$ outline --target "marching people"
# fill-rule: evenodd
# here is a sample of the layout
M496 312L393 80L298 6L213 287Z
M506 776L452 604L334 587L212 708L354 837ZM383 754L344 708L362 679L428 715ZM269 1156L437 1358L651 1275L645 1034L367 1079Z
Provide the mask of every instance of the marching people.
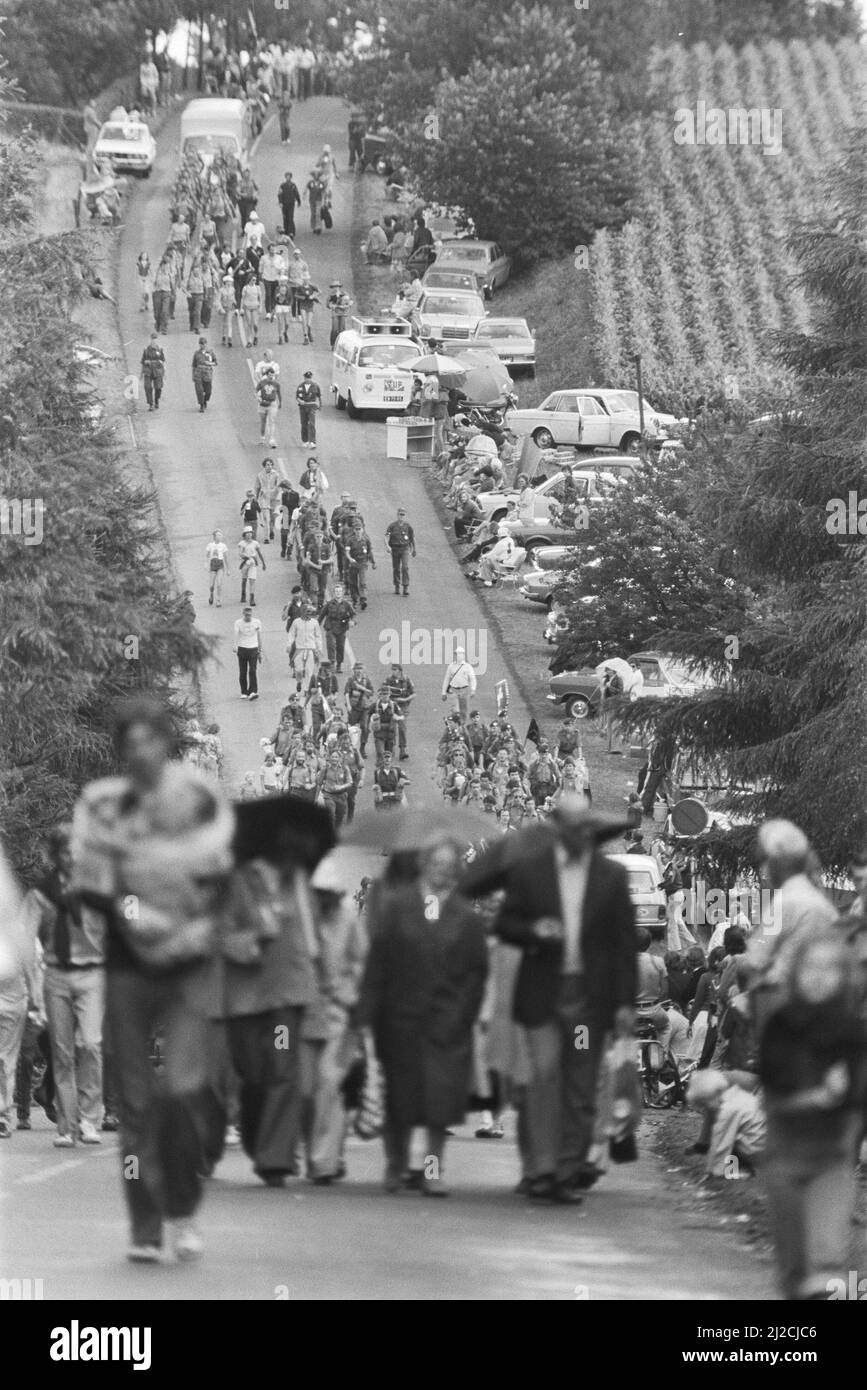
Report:
M254 346L258 345L259 318L263 307L263 297L261 285L258 276L254 275L244 285L241 292L241 302L240 307L246 336L248 343Z
M284 234L294 239L296 234L295 219L295 209L301 206L301 196L291 171L287 171L278 191L277 198L281 210L282 222Z
M397 596L401 593L401 585L404 597L409 595L409 556L416 557L415 541L413 528L406 520L406 509L398 508L396 518L387 528L385 535L386 543L391 553L394 591Z
M311 280L307 272L295 290L295 300L303 331L303 345L309 345L313 343L313 308L320 302L318 296L318 288Z
M115 715L115 747L125 773L91 783L82 794L74 812L72 840L73 886L84 904L102 912L107 926L107 1019L119 1094L121 1171L131 1230L128 1258L136 1263L160 1260L166 1222L171 1222L174 1254L180 1260L194 1260L202 1253L202 1240L194 1219L201 1200L208 1067L209 1013L215 1004L213 965L217 905L228 879L234 823L213 779L172 758L176 734L169 713L153 700L141 697L122 702ZM158 1027L165 1048L159 1077L150 1058L151 1040Z
M393 662L389 674L385 679L384 686L396 711L396 724L399 754L399 760L406 760L409 756L407 745L407 716L412 701L415 697L415 689L412 681L404 672L400 663Z
M306 870L300 865L294 828L281 823L279 802L276 806L274 822L263 831L261 852L236 869L230 891L227 932L224 938L221 965L223 990L220 1013L226 1021L231 1061L240 1079L240 1129L242 1145L257 1175L267 1187L282 1187L286 1177L297 1172L296 1150L301 1137L300 1032L304 1011L316 998L316 966L319 956L315 905Z
M274 539L274 535L281 492L281 481L272 461L269 457L264 459L256 480L256 499L260 508L261 521L264 529L264 543L267 544ZM263 379L273 378L273 374L269 372Z
M462 724L468 720L470 698L475 696L477 688L477 679L474 668L466 659L465 648L456 646L454 659L447 667L443 681L442 694L443 703L451 696L455 701Z
M257 574L260 565L264 573L267 568L262 552L254 535L253 527L248 525L243 528L242 537L238 544L239 558L239 567L241 574L241 593L240 602L246 605L248 601L251 607L256 606L255 589Z
M333 347L339 334L346 329L349 313L352 307L352 300L343 288L341 281L332 281L330 287L330 293L325 305L331 311L331 321L330 344Z
M103 1080L102 1039L105 1008L105 922L101 915L88 908L72 889L71 824L56 826L49 839L50 870L24 898L24 911L33 915L44 954L44 1003L50 1037L57 1122L56 1148L72 1148L76 1142L98 1146L103 1118Z
M147 251L143 250L139 254L136 264L136 270L139 290L141 297L140 312L147 312L149 306L152 289L151 261Z
M206 554L210 579L209 596L209 605L222 606L222 596L223 584L228 564L228 548L221 530L217 529L212 532L212 538L206 548Z
M358 726L360 733L359 749L361 756L365 757L369 734L371 709L374 703L374 688L362 662L356 661L344 688L344 696L348 710L347 721L350 727Z
M386 746L379 755L373 778L373 790L374 804L377 809L405 803L404 787L409 784L409 779L403 771L393 764L393 751Z
M337 674L342 674L346 638L349 628L355 624L355 610L352 604L346 599L343 585L335 583L332 596L320 609L318 618L326 637L328 660L333 663Z
M279 380L273 367L265 370L255 386L255 392L258 404L260 434L259 443L263 445L267 442L270 448L276 448L276 416L282 405L282 396Z
M625 872L600 851L602 842L623 833L623 824L605 821L564 797L547 821L503 838L468 866L461 883L462 891L473 896L504 888L505 894L495 925L496 935L524 951L514 994L513 1019L524 1027L530 1063L527 1109L529 1140L533 1156L528 1195L533 1199L565 1204L580 1204L582 1191L594 1183L599 1174L588 1158L593 1139L597 1079L606 1035L613 1027L620 1036L631 1037L635 1024L636 960L634 915Z
M237 657L238 663L241 698L252 700L258 699L258 667L263 659L262 634L262 622L253 615L253 601L243 608L243 616L235 621L233 649Z
M363 611L367 608L367 570L376 568L371 541L364 528L361 518L356 517L351 523L342 541L349 593L352 603Z
M470 1087L473 1026L481 1005L488 965L487 950L481 920L456 887L462 865L461 847L447 838L433 837L420 849L418 877L412 882L393 886L376 885L367 907L370 941L358 1012L359 1022L370 1029L385 1078L385 1190L396 1195L408 1184L410 1131L417 1126L427 1128L425 1158L418 1186L424 1196L446 1197L450 1194L443 1175L446 1138L449 1128L464 1121Z
M314 614L313 607L308 598L303 604L301 615L293 620L288 630L286 647L292 672L296 682L297 693L307 692L314 681L320 662L326 656L324 639L320 625Z
M141 377L143 381L148 410L158 410L164 382L166 360L164 350L159 346L157 331L150 334L150 341L143 351L141 359Z
M300 422L300 440L302 447L316 447L316 416L322 405L322 390L314 380L312 369L304 372L302 381L296 389L296 401L298 405Z
M218 365L215 354L208 346L207 338L200 337L192 361L192 376L200 413L204 413L211 398L214 371Z

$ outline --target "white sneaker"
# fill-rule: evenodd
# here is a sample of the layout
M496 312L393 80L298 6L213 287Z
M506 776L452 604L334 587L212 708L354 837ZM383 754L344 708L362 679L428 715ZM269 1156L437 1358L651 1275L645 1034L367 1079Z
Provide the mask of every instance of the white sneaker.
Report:
M82 1143L92 1145L98 1145L102 1143L101 1136L93 1124L86 1121L81 1121L79 1128L79 1136Z
M173 1243L175 1255L179 1261L193 1261L199 1258L203 1252L203 1242L192 1219L188 1218L176 1222Z
M71 1148L75 1146L75 1141L72 1135L66 1134L58 1134L55 1138L53 1142L54 1147L61 1148Z

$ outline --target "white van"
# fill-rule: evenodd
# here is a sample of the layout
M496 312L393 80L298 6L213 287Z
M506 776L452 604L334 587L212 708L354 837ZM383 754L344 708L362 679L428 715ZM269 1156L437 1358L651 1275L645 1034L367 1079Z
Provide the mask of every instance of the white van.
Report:
M346 409L351 418L357 418L362 411L383 410L396 412L406 409L410 400L414 376L401 365L423 354L424 348L413 335L411 325L407 320L398 318L368 319L353 316L350 328L340 334L334 344L331 388L337 410Z
M219 150L236 155L241 162L245 161L249 137L249 128L245 102L239 99L221 98L200 98L190 101L181 115L181 152L182 156L190 150L197 150L208 167Z

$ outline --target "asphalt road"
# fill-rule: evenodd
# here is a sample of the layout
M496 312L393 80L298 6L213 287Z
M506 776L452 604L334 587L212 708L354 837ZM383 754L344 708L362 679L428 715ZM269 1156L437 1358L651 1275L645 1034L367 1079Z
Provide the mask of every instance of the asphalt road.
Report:
M129 1267L123 1259L126 1236L113 1135L102 1148L62 1153L51 1148L52 1131L39 1113L35 1128L0 1146L0 1221L3 1277L43 1278L46 1299L353 1299L757 1299L771 1297L771 1271L711 1228L694 1221L652 1156L611 1172L578 1211L535 1208L511 1193L518 1174L513 1141L477 1141L468 1125L452 1140L446 1166L454 1196L445 1203L382 1194L380 1145L351 1143L346 1184L314 1190L298 1180L280 1192L262 1189L239 1151L230 1151L211 1182L203 1215L208 1257L198 1266ZM208 608L204 547L218 525L232 548L240 533L239 505L262 460L247 354L239 345L226 352L209 333L220 362L210 409L199 415L189 371L195 342L179 299L178 316L164 341L169 365L161 410L150 416L141 401L134 428L150 462L180 584L192 592L201 628L220 637L219 655L204 675L203 696L208 716L221 724L229 792L260 763L259 739L270 734L290 686L280 613L296 575L272 545L257 595L267 651L258 703L240 700L230 634L240 607L235 582L230 582L222 609ZM331 496L350 488L367 520L379 567L372 577L370 606L352 633L352 647L374 673L386 631L408 620L413 628L477 628L485 623L474 594L459 569L417 472L385 458L385 424L349 420L327 403L321 417L319 457L331 484ZM168 231L168 199L176 158L177 120L162 131L155 175L135 190L120 251L120 326L132 372L151 329L151 319L138 312L134 264L140 248L157 260ZM345 114L338 100L318 98L296 108L292 148L281 147L274 124L267 127L254 163L265 225L276 226L276 188L286 168L302 183L326 139L345 163ZM287 399L279 423L279 455L296 481L307 455L299 446L293 387L310 366L327 394L330 378L327 313L319 310L313 348L277 347L275 326L264 324L259 345L275 347ZM418 691L410 731L410 799L420 807L440 801L433 779L435 745L440 732L442 667L407 664ZM318 286L349 280L353 178L343 170L335 191L335 229L319 238L298 237ZM411 599L394 597L383 533L399 502L406 507L418 535ZM486 669L479 672L479 705L489 718L495 711L494 685L506 672L494 634L487 633ZM353 887L363 866L357 855L346 865L347 882ZM512 718L520 728L530 712L513 699ZM373 804L369 785L358 804Z

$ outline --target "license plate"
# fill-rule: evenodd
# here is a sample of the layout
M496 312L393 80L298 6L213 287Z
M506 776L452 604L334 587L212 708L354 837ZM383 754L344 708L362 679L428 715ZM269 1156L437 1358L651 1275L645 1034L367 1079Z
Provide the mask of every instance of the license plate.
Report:
M397 395L393 396L385 395L383 398L385 404L403 404L403 395Z
M386 399L393 399L396 397L401 397L403 393L403 382L391 380L385 380L383 388Z

